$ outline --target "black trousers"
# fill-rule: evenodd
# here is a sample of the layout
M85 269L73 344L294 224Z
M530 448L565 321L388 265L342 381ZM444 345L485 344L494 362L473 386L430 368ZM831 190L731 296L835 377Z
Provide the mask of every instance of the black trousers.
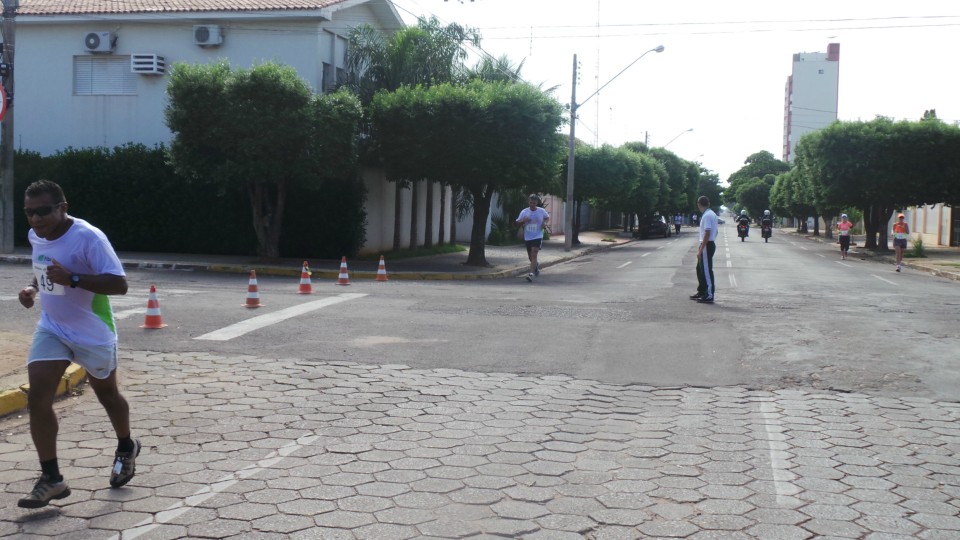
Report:
M715 292L715 284L713 263L713 259L716 249L716 244L712 240L706 243L703 254L698 261L696 269L698 281L698 287L697 292L702 296L713 298Z

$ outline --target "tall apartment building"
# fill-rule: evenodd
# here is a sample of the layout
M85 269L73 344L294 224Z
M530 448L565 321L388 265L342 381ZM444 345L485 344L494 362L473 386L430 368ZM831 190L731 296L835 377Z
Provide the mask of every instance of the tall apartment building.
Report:
M796 144L804 134L826 127L837 119L839 78L839 43L829 43L827 52L797 53L793 55L792 73L787 79L785 91L783 145L783 161L790 162L794 161Z

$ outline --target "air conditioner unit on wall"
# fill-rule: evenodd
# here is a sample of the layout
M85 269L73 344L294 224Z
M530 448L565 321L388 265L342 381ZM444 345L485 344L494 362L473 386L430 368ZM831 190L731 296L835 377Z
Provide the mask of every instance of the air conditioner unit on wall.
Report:
M155 54L135 53L131 55L131 72L140 74L155 75L163 75L165 72L165 58Z
M84 47L86 51L94 53L112 53L116 46L117 36L111 32L98 31L100 32L89 32L84 35Z
M223 43L223 33L221 27L218 25L197 25L193 27L194 33L194 43L202 47L215 46L219 45Z

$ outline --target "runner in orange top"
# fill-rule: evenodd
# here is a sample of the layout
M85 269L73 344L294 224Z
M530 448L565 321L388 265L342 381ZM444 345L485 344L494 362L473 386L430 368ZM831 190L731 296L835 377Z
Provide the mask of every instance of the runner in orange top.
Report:
M896 256L896 271L900 272L901 270L903 254L907 246L907 239L910 233L908 224L905 221L905 217L903 213L898 213L897 220L893 225L892 229L894 240L893 239Z
M836 224L839 232L839 239L841 254L841 259L845 261L850 245L850 231L853 227L853 223L848 218L847 214L841 214L841 221Z

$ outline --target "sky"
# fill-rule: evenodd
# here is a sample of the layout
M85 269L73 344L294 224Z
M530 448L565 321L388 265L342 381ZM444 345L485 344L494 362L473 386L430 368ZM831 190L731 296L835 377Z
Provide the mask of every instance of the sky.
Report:
M570 104L574 54L579 64L577 137L586 143L619 145L629 141L648 141L651 146L662 146L717 173L723 181L740 168L749 155L765 150L782 159L784 91L794 52L826 52L829 43L840 43L838 120L870 120L881 115L898 120L918 120L926 109L936 109L938 117L951 123L960 122L960 72L956 58L960 50L960 2L937 0L805 0L797 3L772 0L672 0L660 2L640 0L392 0L406 23L415 24L417 16L435 16L443 23L457 23L476 28L481 35L480 49L472 49L471 55L507 56L515 64L523 61L522 78L550 90L560 103ZM665 51L646 53L662 44ZM603 91L588 99L601 86Z

